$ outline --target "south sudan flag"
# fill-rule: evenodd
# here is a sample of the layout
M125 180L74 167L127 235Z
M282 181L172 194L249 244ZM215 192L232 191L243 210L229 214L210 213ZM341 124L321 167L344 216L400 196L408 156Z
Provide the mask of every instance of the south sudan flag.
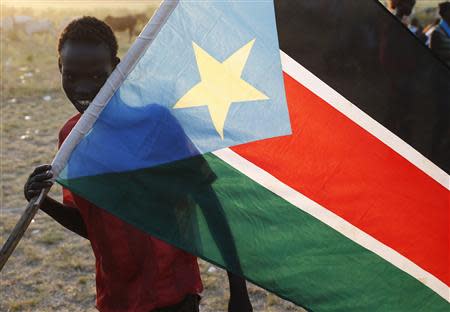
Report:
M231 271L280 296L312 311L449 311L449 268L450 70L376 1L332 0L262 1L165 1L160 8L170 5L164 16L157 12L137 41L151 42L142 54L128 72L118 68L115 74L125 77L116 90L111 78L104 88L113 88L113 95L91 128L85 130L58 179L59 183L138 228ZM83 118L87 117L96 108L90 107Z

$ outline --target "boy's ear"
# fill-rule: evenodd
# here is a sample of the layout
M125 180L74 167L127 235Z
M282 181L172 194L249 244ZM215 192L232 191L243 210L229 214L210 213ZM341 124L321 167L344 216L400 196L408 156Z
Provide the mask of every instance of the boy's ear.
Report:
M62 73L62 70L61 59L62 58L58 57L58 64L59 72Z

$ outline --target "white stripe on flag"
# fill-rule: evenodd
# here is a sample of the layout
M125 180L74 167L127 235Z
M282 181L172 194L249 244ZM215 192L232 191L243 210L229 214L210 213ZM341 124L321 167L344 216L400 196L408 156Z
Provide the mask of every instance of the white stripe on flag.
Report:
M381 257L401 270L407 273L431 289L450 303L450 288L444 283L436 277L423 269L410 260L353 225L324 207L280 181L269 173L241 156L230 149L226 148L212 153L251 179L298 208L324 223L351 240Z
M329 86L284 52L280 50L281 59L283 71L286 73L337 110L388 146L447 189L450 190L450 176L444 171L400 138L368 115Z

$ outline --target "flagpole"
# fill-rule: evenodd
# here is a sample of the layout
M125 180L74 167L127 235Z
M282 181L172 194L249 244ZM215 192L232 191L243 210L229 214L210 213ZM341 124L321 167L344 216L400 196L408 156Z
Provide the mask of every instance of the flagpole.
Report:
M1 271L20 240L23 236L25 232L38 210L46 196L50 188L47 188L42 190L38 196L36 196L30 200L24 212L12 231L7 240L2 247L0 251L0 271Z
M91 129L95 122L106 105L153 41L178 4L180 0L164 0L144 28L128 51L123 59L116 67L87 109L82 115L80 119L69 134L56 154L52 163L53 181L57 178L66 165L73 150L83 138ZM50 187L42 190L39 195L30 200L24 212L11 233L0 251L0 271L1 271L31 222L45 198L50 189Z

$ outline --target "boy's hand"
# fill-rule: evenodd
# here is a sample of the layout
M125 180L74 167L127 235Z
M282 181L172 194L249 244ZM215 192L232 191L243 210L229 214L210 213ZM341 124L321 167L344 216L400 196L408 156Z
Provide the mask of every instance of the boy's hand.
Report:
M29 177L27 181L24 186L24 195L28 202L29 201L40 193L42 189L49 187L54 183L50 179L53 177L53 173L50 171L52 166L47 164L36 167Z

